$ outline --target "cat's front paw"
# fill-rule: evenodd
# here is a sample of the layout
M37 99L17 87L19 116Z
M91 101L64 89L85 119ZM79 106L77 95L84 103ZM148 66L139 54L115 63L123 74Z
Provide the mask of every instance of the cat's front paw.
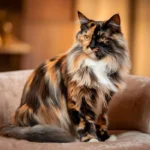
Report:
M107 130L100 129L102 130L97 131L97 136L99 141L104 141L108 139L109 139L110 136L109 135Z
M89 142L99 142L98 139L93 138L88 141Z
M106 140L109 141L116 141L117 139L118 138L114 135L112 135Z
M101 136L100 137L101 141L105 141L105 140L109 139L110 136L107 131L103 130L101 132Z

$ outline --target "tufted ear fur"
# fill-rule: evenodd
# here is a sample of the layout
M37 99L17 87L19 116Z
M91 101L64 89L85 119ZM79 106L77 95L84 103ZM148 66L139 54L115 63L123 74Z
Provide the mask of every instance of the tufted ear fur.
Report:
M116 14L112 16L108 21L111 25L112 24L120 26L121 21L120 18L119 14Z
M121 32L120 23L121 25L121 20L119 14L117 14L113 15L107 22L106 20L105 26L106 28L110 28L113 33L120 32Z
M78 17L80 21L81 25L84 24L88 23L89 21L89 19L84 15L80 12L78 10Z

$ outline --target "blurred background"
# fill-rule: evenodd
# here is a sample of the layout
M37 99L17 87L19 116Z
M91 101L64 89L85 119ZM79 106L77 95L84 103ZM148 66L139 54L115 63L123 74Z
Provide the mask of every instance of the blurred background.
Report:
M150 0L42 0L0 0L0 72L5 71L19 70L26 69L34 69L42 62L46 59L51 58L56 55L63 52L67 51L72 45L75 41L75 35L79 28L79 24L77 24L77 10L81 11L84 14L88 17L97 20L106 20L110 18L114 13L119 13L121 17L121 21L122 31L124 36L128 43L130 51L132 64L132 68L131 73L137 75L150 76L150 9Z

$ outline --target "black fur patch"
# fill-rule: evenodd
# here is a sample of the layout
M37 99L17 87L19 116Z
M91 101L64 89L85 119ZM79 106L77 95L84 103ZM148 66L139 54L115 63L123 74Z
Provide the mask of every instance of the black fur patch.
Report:
M80 134L80 139L83 139L81 138L87 136L87 131L86 133L85 129L82 129L78 130L78 132L79 136Z
M54 61L59 57L57 56L56 56L52 58L51 57L50 61Z
M92 106L96 106L96 103L97 93L96 89L92 88L89 90L89 92L90 96L92 104L94 105Z
M39 124L39 121L38 123L32 115L29 115L29 112L27 115L28 125L30 126L34 126L38 124Z
M67 58L66 57L62 57L55 65L56 70L59 71L60 77L59 81L60 79L59 86L59 87L61 91L61 92L64 96L67 101L68 97L68 93L67 95L68 91L67 93L67 88L64 82L65 81L63 77L62 69L62 65L63 63L61 62L65 61L63 60ZM66 77L67 76L67 72L66 74L67 70L65 70L66 75L65 73Z
M105 99L107 102L108 104L110 102L111 98L112 97L108 94L105 94Z
M69 109L68 112L71 119L74 124L78 125L80 122L80 114L77 110L73 109Z
M95 120L95 114L92 110L92 109L86 102L85 97L82 97L82 102L80 110L82 115L87 115L88 116L93 120Z
M95 131L94 126L92 123L86 122L85 127L85 129L84 130L92 135L96 136L95 135Z
M41 85L43 81L44 83L44 76L46 71L45 67L45 63L43 63L36 69L35 73L36 75L33 80L30 86L30 89L26 96L26 102L28 106L32 108L34 112L36 112L40 106L40 104L38 98L40 97L38 97L40 93L39 90L39 89Z
M67 93L67 88L64 83L64 80L61 75L60 86L60 88L62 93L67 101L68 97L68 93L67 95L68 91Z
M101 131L98 131L96 133L99 141L104 141L108 139L110 137L107 131L102 131L104 133L101 133Z
M113 81L117 81L118 83L121 79L122 81L122 79L118 72L110 72L108 75L108 77Z

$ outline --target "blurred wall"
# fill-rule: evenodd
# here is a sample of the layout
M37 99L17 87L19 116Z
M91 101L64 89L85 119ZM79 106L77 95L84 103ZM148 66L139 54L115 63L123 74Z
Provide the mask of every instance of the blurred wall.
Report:
M31 45L31 53L27 56L25 56L22 60L22 68L25 69L34 68L46 59L52 58L53 57L58 54L67 50L70 48L73 42L73 27L74 29L73 22L72 11L73 1L71 0L43 0L45 1L39 0L24 0L23 21L22 25L23 23L22 31L23 39Z
M150 46L150 28L149 30L150 22L150 13L149 9L150 5L150 0L43 0L45 1L37 0L24 0L23 21L22 33L23 39L29 43L32 47L32 51L29 55L24 57L22 61L22 69L34 68L40 63L46 59L54 56L69 49L75 41L75 35L80 25L76 23L77 19L76 10L82 11L87 17L97 20L105 20L110 18L114 13L119 13L121 17L121 21L122 31L124 36L128 43L131 55L132 64L132 68L131 73L138 75L150 76L150 62L149 58L150 52L149 48Z
M134 16L134 20L131 22L133 27L133 36L131 37L132 47L131 52L132 50L132 58L133 68L133 74L145 76L150 76L150 0L136 0L134 4L135 4Z

